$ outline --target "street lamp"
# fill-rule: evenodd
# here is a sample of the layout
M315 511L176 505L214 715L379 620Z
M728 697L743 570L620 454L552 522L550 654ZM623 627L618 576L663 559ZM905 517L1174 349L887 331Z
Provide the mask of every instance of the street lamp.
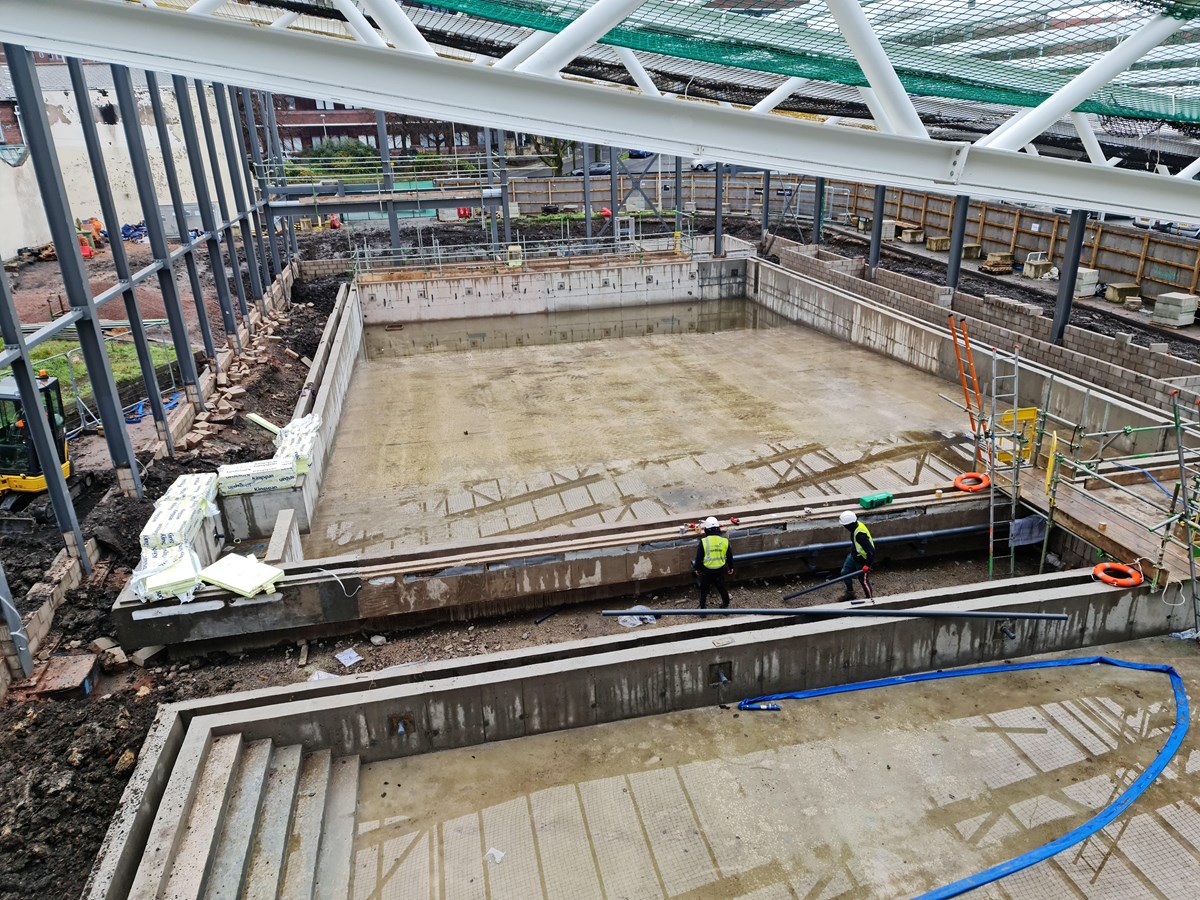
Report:
M323 131L323 139L326 143L328 140L328 136L326 122L326 114L320 114L320 118Z

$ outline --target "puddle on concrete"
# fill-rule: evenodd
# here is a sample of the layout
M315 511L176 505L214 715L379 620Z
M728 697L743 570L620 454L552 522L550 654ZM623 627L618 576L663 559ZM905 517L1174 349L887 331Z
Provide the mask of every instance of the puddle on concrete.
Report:
M780 713L741 713L713 708L635 720L368 765L361 771L353 897L455 898L732 897L910 897L1035 848L1080 824L1111 800L1156 755L1175 719L1168 680L1162 674L1090 667L1000 675L882 689L853 695L787 702ZM1177 782L1172 799L1183 799L1180 815L1197 817L1193 788ZM505 853L500 863L484 860L491 847ZM1115 832L1106 839L1115 855L1123 837ZM1093 896L1061 888L1057 896Z
M463 352L369 359L355 373L304 553L311 558L358 551L374 555L423 544L469 541L500 535L710 512L753 503L949 485L962 468L951 449L961 443L966 417L938 394L954 392L953 386L868 350L786 323L777 328L774 315L740 301L721 301L713 321L729 330L706 330ZM622 316L671 314L679 325L685 310L677 306L615 311ZM487 327L526 332L518 318L487 321ZM461 323L440 323L447 328L475 328ZM580 315L601 318L611 310Z

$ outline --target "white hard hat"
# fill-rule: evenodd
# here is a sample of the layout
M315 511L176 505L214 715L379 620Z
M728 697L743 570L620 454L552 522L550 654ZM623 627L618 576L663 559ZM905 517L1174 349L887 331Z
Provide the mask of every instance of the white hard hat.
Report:
M854 525L857 521L857 515L853 512L848 510L841 513L839 517L839 523L844 526Z
M720 528L718 520L714 517L710 516L705 519L702 526L706 529L715 529Z

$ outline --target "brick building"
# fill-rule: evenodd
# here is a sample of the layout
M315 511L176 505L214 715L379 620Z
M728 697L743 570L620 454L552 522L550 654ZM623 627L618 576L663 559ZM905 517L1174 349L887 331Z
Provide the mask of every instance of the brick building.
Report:
M335 102L288 96L275 96L276 117L284 152L289 155L298 156L325 142L346 139L356 140L373 147L379 145L375 111ZM476 126L433 121L400 114L387 113L388 142L392 150L402 152L438 152L472 154L483 152L483 129Z

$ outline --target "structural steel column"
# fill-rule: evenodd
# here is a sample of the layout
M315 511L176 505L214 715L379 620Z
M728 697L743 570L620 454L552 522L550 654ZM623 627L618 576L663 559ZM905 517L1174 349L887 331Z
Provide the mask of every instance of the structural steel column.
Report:
M48 120L43 96L31 55L24 47L4 43L3 48L12 80L17 101L23 113L29 151L69 302L83 317L77 325L77 332L110 456L121 491L142 497L142 486L135 456L124 421L120 401L79 247L74 222ZM4 306L11 306L11 299L6 299Z
M30 359L8 284L7 275L0 268L0 333L7 348L18 350L19 356L11 363L11 371L19 390L24 417L45 477L58 528L63 537L69 553L81 559L84 569L90 573L90 563L84 548L84 542L66 480L58 463L59 457L52 430L36 384L34 367ZM80 335L94 320L89 317L77 323ZM16 47L10 45L3 48L11 66ZM17 630L9 624L15 643L21 620L17 613ZM78 253L78 243L74 242L74 252ZM3 587L7 595L7 583Z
M390 145L387 132L386 113L382 111L376 111L377 138L383 177L383 187L386 193L390 195L394 193L394 178L390 160ZM400 240L399 229L394 200L389 199L387 203L391 250L395 253L399 250Z
M817 176L814 180L814 203L811 242L815 245L822 244L824 217L825 219L826 178Z
M3 620L9 632L10 638L16 649L19 664L24 678L30 677L33 671L33 663L28 641L24 631L23 623L21 614L13 602L11 592L2 565L0 565L0 604L3 614Z
M231 340L240 352L241 346L224 261L220 246L220 228L213 214L212 199L200 149L194 114L186 79L176 74L172 79L189 166L200 212L202 226L206 234L206 246L227 340Z
M870 244L868 262L868 279L873 281L875 277L875 271L879 263L881 251L883 217L885 208L886 190L886 185L877 185L875 189Z
M215 105L223 142L234 202L237 209L237 215L250 284L250 292L259 305L260 311L265 316L264 288L258 268L256 251L253 245L252 232L249 211L251 205L243 188L242 171L246 161L238 152L233 136L233 124L230 120L227 87L214 81L213 88Z
M250 159L243 125L248 126L250 119L241 110L239 102L239 89L229 85L228 90L234 135L235 135L239 161L246 176L245 189L248 205L247 211L252 223L251 235L255 252L255 257L263 293L271 286L272 278L267 260L261 208L264 198L261 194L256 197L253 181L248 166Z
M183 199L171 147L171 140L167 128L156 73L147 70L145 74L156 131L163 159L164 170L173 209L176 217L181 245L187 246L191 241ZM183 255L194 300L198 323L209 364L216 371L216 352L194 251L190 249Z
M125 66L113 65L111 70L132 170L152 252L161 265L156 274L170 328L184 390L188 400L200 410L205 408L199 389L197 373L175 278L171 254L158 206L158 198L152 175L129 70Z
M619 245L618 209L620 204L619 195L619 177L617 173L616 149L610 146L608 150L608 156L610 171L609 177L610 187L610 198L609 202L610 214L609 219L613 234L614 247Z
M220 162L217 152L204 84L198 78L194 83L197 100L197 106L208 153L213 182L223 227L223 235L239 309L243 320L250 329L248 318L249 313L245 288L241 275L241 268L233 235L232 223L220 170Z
M592 213L590 187L590 175L591 155L589 143L583 143L583 200L585 220L585 236L590 243L592 236Z
M771 185L770 170L764 170L762 176L762 195L763 197L761 215L761 236L760 240L765 241L769 233Z
M110 236L109 247L118 279L131 285L131 272L123 241L120 237L121 227L94 118L84 71L79 58L69 58L67 62L80 121L103 220ZM148 400L159 438L164 441L169 455L174 457L174 448L158 383L156 370L133 287L129 286L123 292L123 301Z
M953 291L957 291L960 279L963 250L967 219L970 203L970 197L966 195L955 196L950 239L949 260L947 266L946 284ZM951 304L953 308L953 298Z
M675 183L674 187L675 193L675 231L682 234L683 223L682 176L682 158L675 155Z
M503 221L505 245L511 244L512 239L511 226L511 219L509 205L509 182L507 170L507 156L505 146L505 130L499 130L498 160L501 196L501 205Z
M266 229L272 266L271 273L272 278L278 276L283 270L280 254L278 236L276 232L276 221L271 209L267 172L264 163L258 128L255 118L253 102L254 96L247 88L241 88L242 97L246 112L246 122L251 156L259 186L260 195L264 204L263 213L266 220Z
M1067 325L1070 317L1082 246L1087 225L1088 210L1073 210L1071 214L1063 263L1060 272L1059 286L1052 325L1052 342L1057 345L1062 345Z
M713 250L714 256L723 257L723 216L724 194L724 163L717 162L715 170L715 225Z
M286 168L284 162L276 115L274 108L273 94L268 93L266 107L269 147L275 163L278 178L281 185L287 186ZM284 266L290 263L298 248L294 222L289 216L284 222L287 248L287 259Z
M492 140L492 130L484 127L484 135L486 155L487 177L489 192L494 189L495 183ZM494 204L490 206L485 205L484 209L489 228L491 248L493 255L498 252L498 232L496 218L496 208Z

